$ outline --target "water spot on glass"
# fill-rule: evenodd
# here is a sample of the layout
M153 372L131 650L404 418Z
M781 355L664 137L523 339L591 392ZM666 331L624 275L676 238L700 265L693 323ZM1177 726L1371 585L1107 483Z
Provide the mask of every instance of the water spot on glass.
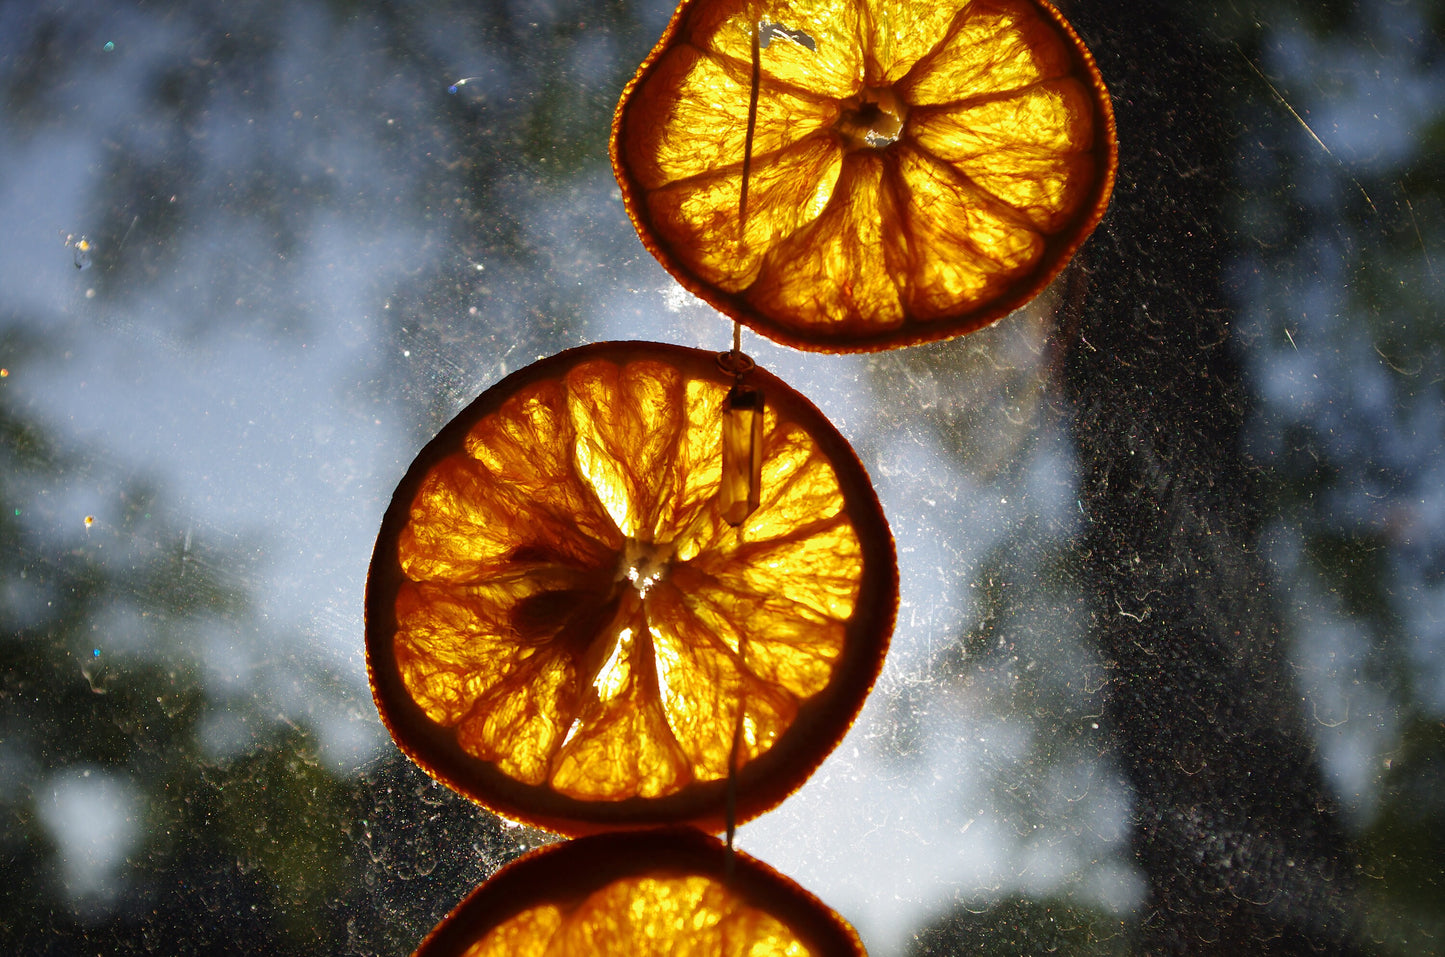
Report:
M470 83L482 79L478 76L469 76L457 80L447 88L447 92L451 95L455 95L459 92L460 88Z
M65 245L73 250L73 262L77 270L87 270L92 264L92 258L93 246L85 236L66 235Z
M155 696L155 700L164 715L168 718L175 718L183 712L187 703L187 696L179 692L172 692Z
M81 665L81 673L86 680L92 693L102 695L107 693L111 678L106 672L104 662L99 661L99 649L95 649L91 658L83 661Z
M413 849L415 856L410 859L396 862L389 869L394 876L401 880L408 880L429 877L435 869L439 861L439 857L434 848L425 846L418 846Z

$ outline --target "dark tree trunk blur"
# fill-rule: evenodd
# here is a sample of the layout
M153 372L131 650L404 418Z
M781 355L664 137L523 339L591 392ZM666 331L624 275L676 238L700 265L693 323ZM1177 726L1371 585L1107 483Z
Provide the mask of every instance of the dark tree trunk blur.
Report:
M1256 548L1261 519L1256 473L1240 451L1247 400L1223 277L1231 246L1226 212L1232 191L1228 119L1231 63L1245 67L1240 51L1188 35L1173 4L1075 4L1070 12L1097 55L1114 97L1121 147L1121 176L1109 216L1088 245L1074 279L1078 309L1062 321L1064 380L1081 467L1085 570L1094 604L1092 633L1110 668L1108 718L1122 768L1135 795L1132 848L1149 886L1141 926L1143 952L1151 954L1306 954L1355 952L1355 866L1314 756L1288 672L1267 569Z

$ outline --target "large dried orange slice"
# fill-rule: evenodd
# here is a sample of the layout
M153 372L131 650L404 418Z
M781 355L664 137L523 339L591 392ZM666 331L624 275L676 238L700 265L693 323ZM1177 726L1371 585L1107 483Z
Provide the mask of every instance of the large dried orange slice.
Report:
M716 354L652 343L593 344L537 362L486 391L422 450L398 488L379 533L367 589L367 655L376 704L400 747L437 779L508 817L572 835L622 827L688 823L714 832L770 809L800 785L847 730L881 665L897 608L897 575L891 536L865 472L848 444L809 401L760 368L742 378L759 428L740 437L757 443L755 501L741 509L724 493L723 424L736 421L737 377Z
M836 913L786 877L745 854L730 852L720 841L689 829L601 835L546 847L514 862L483 883L430 934L415 957L551 957L557 955L640 957L860 957L865 953L855 931Z
M612 160L627 209L644 244L684 286L726 314L785 344L820 351L870 351L960 335L993 321L1028 302L1062 269L1101 218L1112 189L1117 149L1110 99L1091 55L1068 23L1044 0L686 0L623 95L613 123Z

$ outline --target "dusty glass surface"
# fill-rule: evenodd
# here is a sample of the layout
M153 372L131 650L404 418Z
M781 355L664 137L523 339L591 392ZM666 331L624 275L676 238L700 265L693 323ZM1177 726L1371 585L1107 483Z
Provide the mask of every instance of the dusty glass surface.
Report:
M1445 152L1445 16L1431 3L1076 4L1066 11L1097 56L1118 112L1122 167L1113 208L1080 257L1034 306L964 340L865 357L807 356L745 335L747 352L816 402L859 451L893 524L903 602L890 658L858 725L806 787L739 834L739 842L854 921L871 952L1438 953L1445 930L1445 438L1441 157ZM478 880L544 835L500 823L416 772L384 736L366 685L361 616L365 571L382 510L416 449L483 388L538 357L593 340L637 337L723 350L732 328L675 284L636 241L605 158L615 98L670 16L667 2L303 3L9 4L0 8L0 945L15 953L406 953Z

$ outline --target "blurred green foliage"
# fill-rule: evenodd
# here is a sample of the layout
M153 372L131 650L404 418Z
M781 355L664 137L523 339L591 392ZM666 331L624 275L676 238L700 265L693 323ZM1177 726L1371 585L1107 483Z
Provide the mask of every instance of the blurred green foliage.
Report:
M1379 810L1360 838L1365 878L1362 887L1368 901L1366 934L1383 955L1445 954L1445 721L1417 718L1405 726L1398 748L1388 761Z
M1134 941L1129 926L1114 916L1081 905L1043 899L1011 899L977 908L962 904L918 933L908 957L946 957L965 953L977 957L1047 957L1052 954L1073 957L1125 957L1133 952Z

